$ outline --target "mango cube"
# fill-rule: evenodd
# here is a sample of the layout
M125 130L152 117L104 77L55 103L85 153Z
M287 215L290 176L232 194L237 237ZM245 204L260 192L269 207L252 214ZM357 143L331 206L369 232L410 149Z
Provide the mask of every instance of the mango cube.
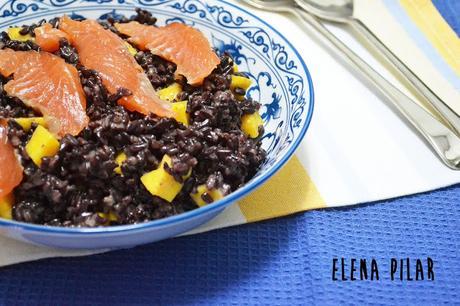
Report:
M125 42L125 44L130 54L134 56L136 55L138 51L129 43L127 42Z
M27 144L25 148L29 156L37 166L41 166L42 158L47 157L54 156L58 151L60 146L59 142L47 129L40 125L35 129L35 130L31 138Z
M25 131L29 131L31 128L32 123L36 123L41 126L46 127L46 122L44 118L42 117L32 117L28 118L14 118L14 122L15 120Z
M20 27L12 27L7 30L8 36L9 36L11 40L21 41L24 42L29 40L33 40L34 38L29 34L24 35L20 34L20 31L23 29Z
M213 201L216 201L224 197L221 191L217 189L213 189L211 190L207 189L206 185L201 185L197 187L197 192L195 193L190 194L191 197L198 206L203 206L207 204L203 199L202 196L205 192L211 197Z
M168 173L164 168L164 164L167 163L172 168L172 163L171 159L168 155L164 155L162 160L158 168L145 174L141 177L141 181L146 188L151 194L159 197L171 203L174 198L175 198L182 188L183 184L176 181L173 176Z
M116 173L121 175L122 173L121 165L127 158L126 154L123 151L116 156L115 161L118 165L114 170Z
M238 66L234 63L233 68L233 72L235 73L239 72L239 70Z
M14 203L14 198L12 193L11 193L1 198L0 199L0 218L8 219L11 220L12 218L12 207Z
M251 83L252 83L250 79L242 76L232 75L231 78L232 78L231 80L230 89L241 88L245 90L246 90L250 87Z
M114 212L110 211L109 213L97 213L99 216L100 217L108 220L106 224L104 225L109 225L110 223L111 222L118 221L118 217Z
M179 93L182 91L182 88L180 84L175 82L169 86L162 89L158 91L158 95L160 99L167 101L174 101Z
M108 217L109 221L118 221L118 217L115 213L111 211L110 213L109 211Z
M183 123L186 126L190 125L189 124L189 116L187 112L186 113L187 107L187 101L179 101L181 102L177 102L170 104L172 105L172 109L175 113L175 114L174 118L179 122Z
M237 95L235 94L236 99L240 101L244 101L242 100L246 97L243 95Z
M255 138L259 136L259 126L263 126L263 121L259 113L256 112L252 114L243 115L241 118L241 128L244 133L251 138Z

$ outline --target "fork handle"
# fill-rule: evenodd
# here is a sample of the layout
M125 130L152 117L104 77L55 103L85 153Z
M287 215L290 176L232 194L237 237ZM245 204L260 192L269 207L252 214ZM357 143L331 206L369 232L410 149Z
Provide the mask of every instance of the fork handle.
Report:
M373 85L381 91L395 107L419 133L427 142L445 165L455 170L460 170L460 138L448 128L440 122L424 109L394 86L370 66L332 33L322 24L318 20L317 18L302 10L293 10L292 13L296 15L299 19L311 26L325 37L330 43L336 47L332 49L347 60L356 70L360 72L371 81Z
M418 92L423 95L428 102L438 111L441 116L457 133L458 136L460 132L460 117L443 101L409 68L389 49L385 45L381 40L372 33L367 26L358 19L353 18L349 20L349 24L367 40L402 74L405 79L409 81Z

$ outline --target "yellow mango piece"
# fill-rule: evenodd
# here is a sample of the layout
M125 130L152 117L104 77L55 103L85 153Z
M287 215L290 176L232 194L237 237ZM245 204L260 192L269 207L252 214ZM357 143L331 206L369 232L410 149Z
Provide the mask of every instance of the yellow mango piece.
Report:
M190 194L191 197L198 206L203 206L207 204L202 198L202 196L205 192L214 200L212 201L216 201L224 197L221 191L217 189L208 190L206 186L207 185L201 185L197 187L197 192L195 193Z
M164 168L164 164L167 163L171 168L172 164L171 158L167 155L164 155L162 160L158 168L145 174L141 177L141 181L146 188L151 194L159 197L169 202L173 200L181 190L183 184L176 181L173 176L168 173Z
M175 100L177 95L182 91L182 88L180 84L175 82L169 86L162 89L157 92L160 99L164 100L165 101L173 101Z
M241 118L241 128L244 133L251 138L255 138L259 136L259 126L263 126L263 121L259 113L256 112L252 114L243 115Z
M233 66L233 72L235 73L239 72L238 66L235 64Z
M31 138L27 144L25 148L29 156L34 162L37 166L41 166L42 158L45 157L54 156L58 152L60 144L58 140L45 128L43 126L39 125L35 130Z
M246 90L250 87L251 83L252 83L250 79L242 76L232 75L231 78L232 78L231 80L230 89L241 88L245 90Z
M137 49L134 48L130 43L126 42L125 41L125 46L126 44L127 48L131 55L135 56L137 53L138 52Z
M115 161L118 165L114 170L117 174L122 174L121 164L122 166L122 164L127 158L126 154L123 151L116 156Z
M8 36L9 36L11 40L21 41L24 42L30 40L34 40L34 38L29 34L23 35L19 33L22 29L21 27L12 27L7 30Z
M0 218L8 219L11 220L12 218L12 207L14 203L14 198L12 193L11 193L1 198L0 199Z
M118 221L118 217L115 213L111 211L112 212L109 212L108 216L108 220L111 221Z
M32 117L28 118L14 118L14 122L15 120L25 131L29 131L31 128L32 123L36 123L41 126L46 127L46 122L44 118L42 117Z
M243 95L235 95L236 99L240 101L241 101L246 97Z
M189 124L189 114L186 112L187 108L187 101L179 101L181 102L177 102L170 104L172 105L172 109L175 113L175 114L174 118L179 122L183 123L186 126L190 125Z
M110 223L111 222L118 221L118 217L114 212L110 211L109 213L103 213L101 212L97 213L100 217L108 220L108 222L104 225L109 225Z

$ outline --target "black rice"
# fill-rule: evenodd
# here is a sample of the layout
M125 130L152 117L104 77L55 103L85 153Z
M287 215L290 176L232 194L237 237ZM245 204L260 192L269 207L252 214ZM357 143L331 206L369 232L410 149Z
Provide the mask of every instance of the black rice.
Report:
M175 215L198 207L189 195L204 183L208 189L218 188L225 195L241 187L254 176L265 157L265 152L261 147L260 138L254 139L248 138L240 129L240 116L258 111L260 104L247 98L238 101L236 95L243 95L245 90L230 91L231 75L233 71L233 61L229 55L222 55L220 65L205 80L202 86L196 87L188 85L185 79L180 80L183 90L177 98L187 101L187 111L190 117L190 123L188 127L170 118L161 118L154 115L146 116L126 110L115 102L120 98L132 94L122 87L114 94L109 94L97 72L83 67L78 61L78 52L63 39L56 54L77 67L87 102L87 113L90 119L89 125L77 136L66 135L61 139L59 152L55 156L43 158L41 166L37 167L30 159L25 151L25 146L37 125L27 132L15 122L9 120L8 127L9 140L19 153L24 169L24 180L14 191L16 201L13 207L13 218L18 221L57 226L81 226L90 227L110 225L139 223ZM149 193L141 182L140 177L147 172L156 169L165 154L172 157L172 166L165 165L165 170L183 184L183 188L171 203ZM156 89L163 88L174 82L176 65L148 52L138 52L135 57ZM3 90L0 97L0 117L33 116L37 114L15 98L8 97ZM157 21L151 14L138 9L136 15L123 21L135 20L152 25ZM113 171L118 166L114 159L122 152L128 157L121 165L122 176ZM0 35L0 42L5 46L13 44L6 37ZM205 192L201 198L208 204L214 200ZM109 213L116 215L116 220L110 220ZM34 30L30 26L27 34ZM8 79L1 79L2 85ZM14 50L26 48L21 46Z
M76 65L79 61L79 57L76 49L64 38L59 41L59 49L54 53L64 59L67 63L74 65Z
M175 64L165 60L160 57L148 52L139 51L135 56L135 58L139 64L144 70L147 76L152 84L156 89L165 87L173 83L175 78L174 74L177 68Z
M20 41L12 40L6 32L1 32L0 35L0 49L8 48L13 50L16 51L28 51L32 50L39 51L40 47L35 43L31 40L28 40L24 42Z

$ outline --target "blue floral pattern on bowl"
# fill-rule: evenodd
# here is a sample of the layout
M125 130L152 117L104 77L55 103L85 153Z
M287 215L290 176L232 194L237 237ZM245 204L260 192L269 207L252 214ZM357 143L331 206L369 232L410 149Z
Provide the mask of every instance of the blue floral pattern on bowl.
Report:
M142 243L167 238L196 226L191 224L200 219L206 221L236 200L251 191L272 175L290 157L304 135L312 116L313 106L313 86L307 69L299 54L282 35L258 18L232 4L217 0L34 0L8 0L0 6L0 30L15 25L26 24L66 14L76 18L82 17L106 19L110 16L132 15L134 7L141 7L152 11L158 19L158 24L168 24L172 22L182 22L200 29L208 38L218 53L227 52L232 55L240 70L246 73L254 82L247 94L254 99L263 103L260 112L264 122L265 134L262 140L263 146L269 155L257 175L245 186L218 202L182 215L138 225L91 229L60 229L0 220L0 227L5 227L4 233L12 237L41 244L65 247L117 247ZM107 234L123 233L129 231L139 232L143 239L133 234L127 243L120 239L107 243L85 239L85 234L98 234L102 237ZM83 236L71 243L56 240L53 234L68 235L78 234ZM145 239L145 234L166 226L162 234L153 234L149 239Z

